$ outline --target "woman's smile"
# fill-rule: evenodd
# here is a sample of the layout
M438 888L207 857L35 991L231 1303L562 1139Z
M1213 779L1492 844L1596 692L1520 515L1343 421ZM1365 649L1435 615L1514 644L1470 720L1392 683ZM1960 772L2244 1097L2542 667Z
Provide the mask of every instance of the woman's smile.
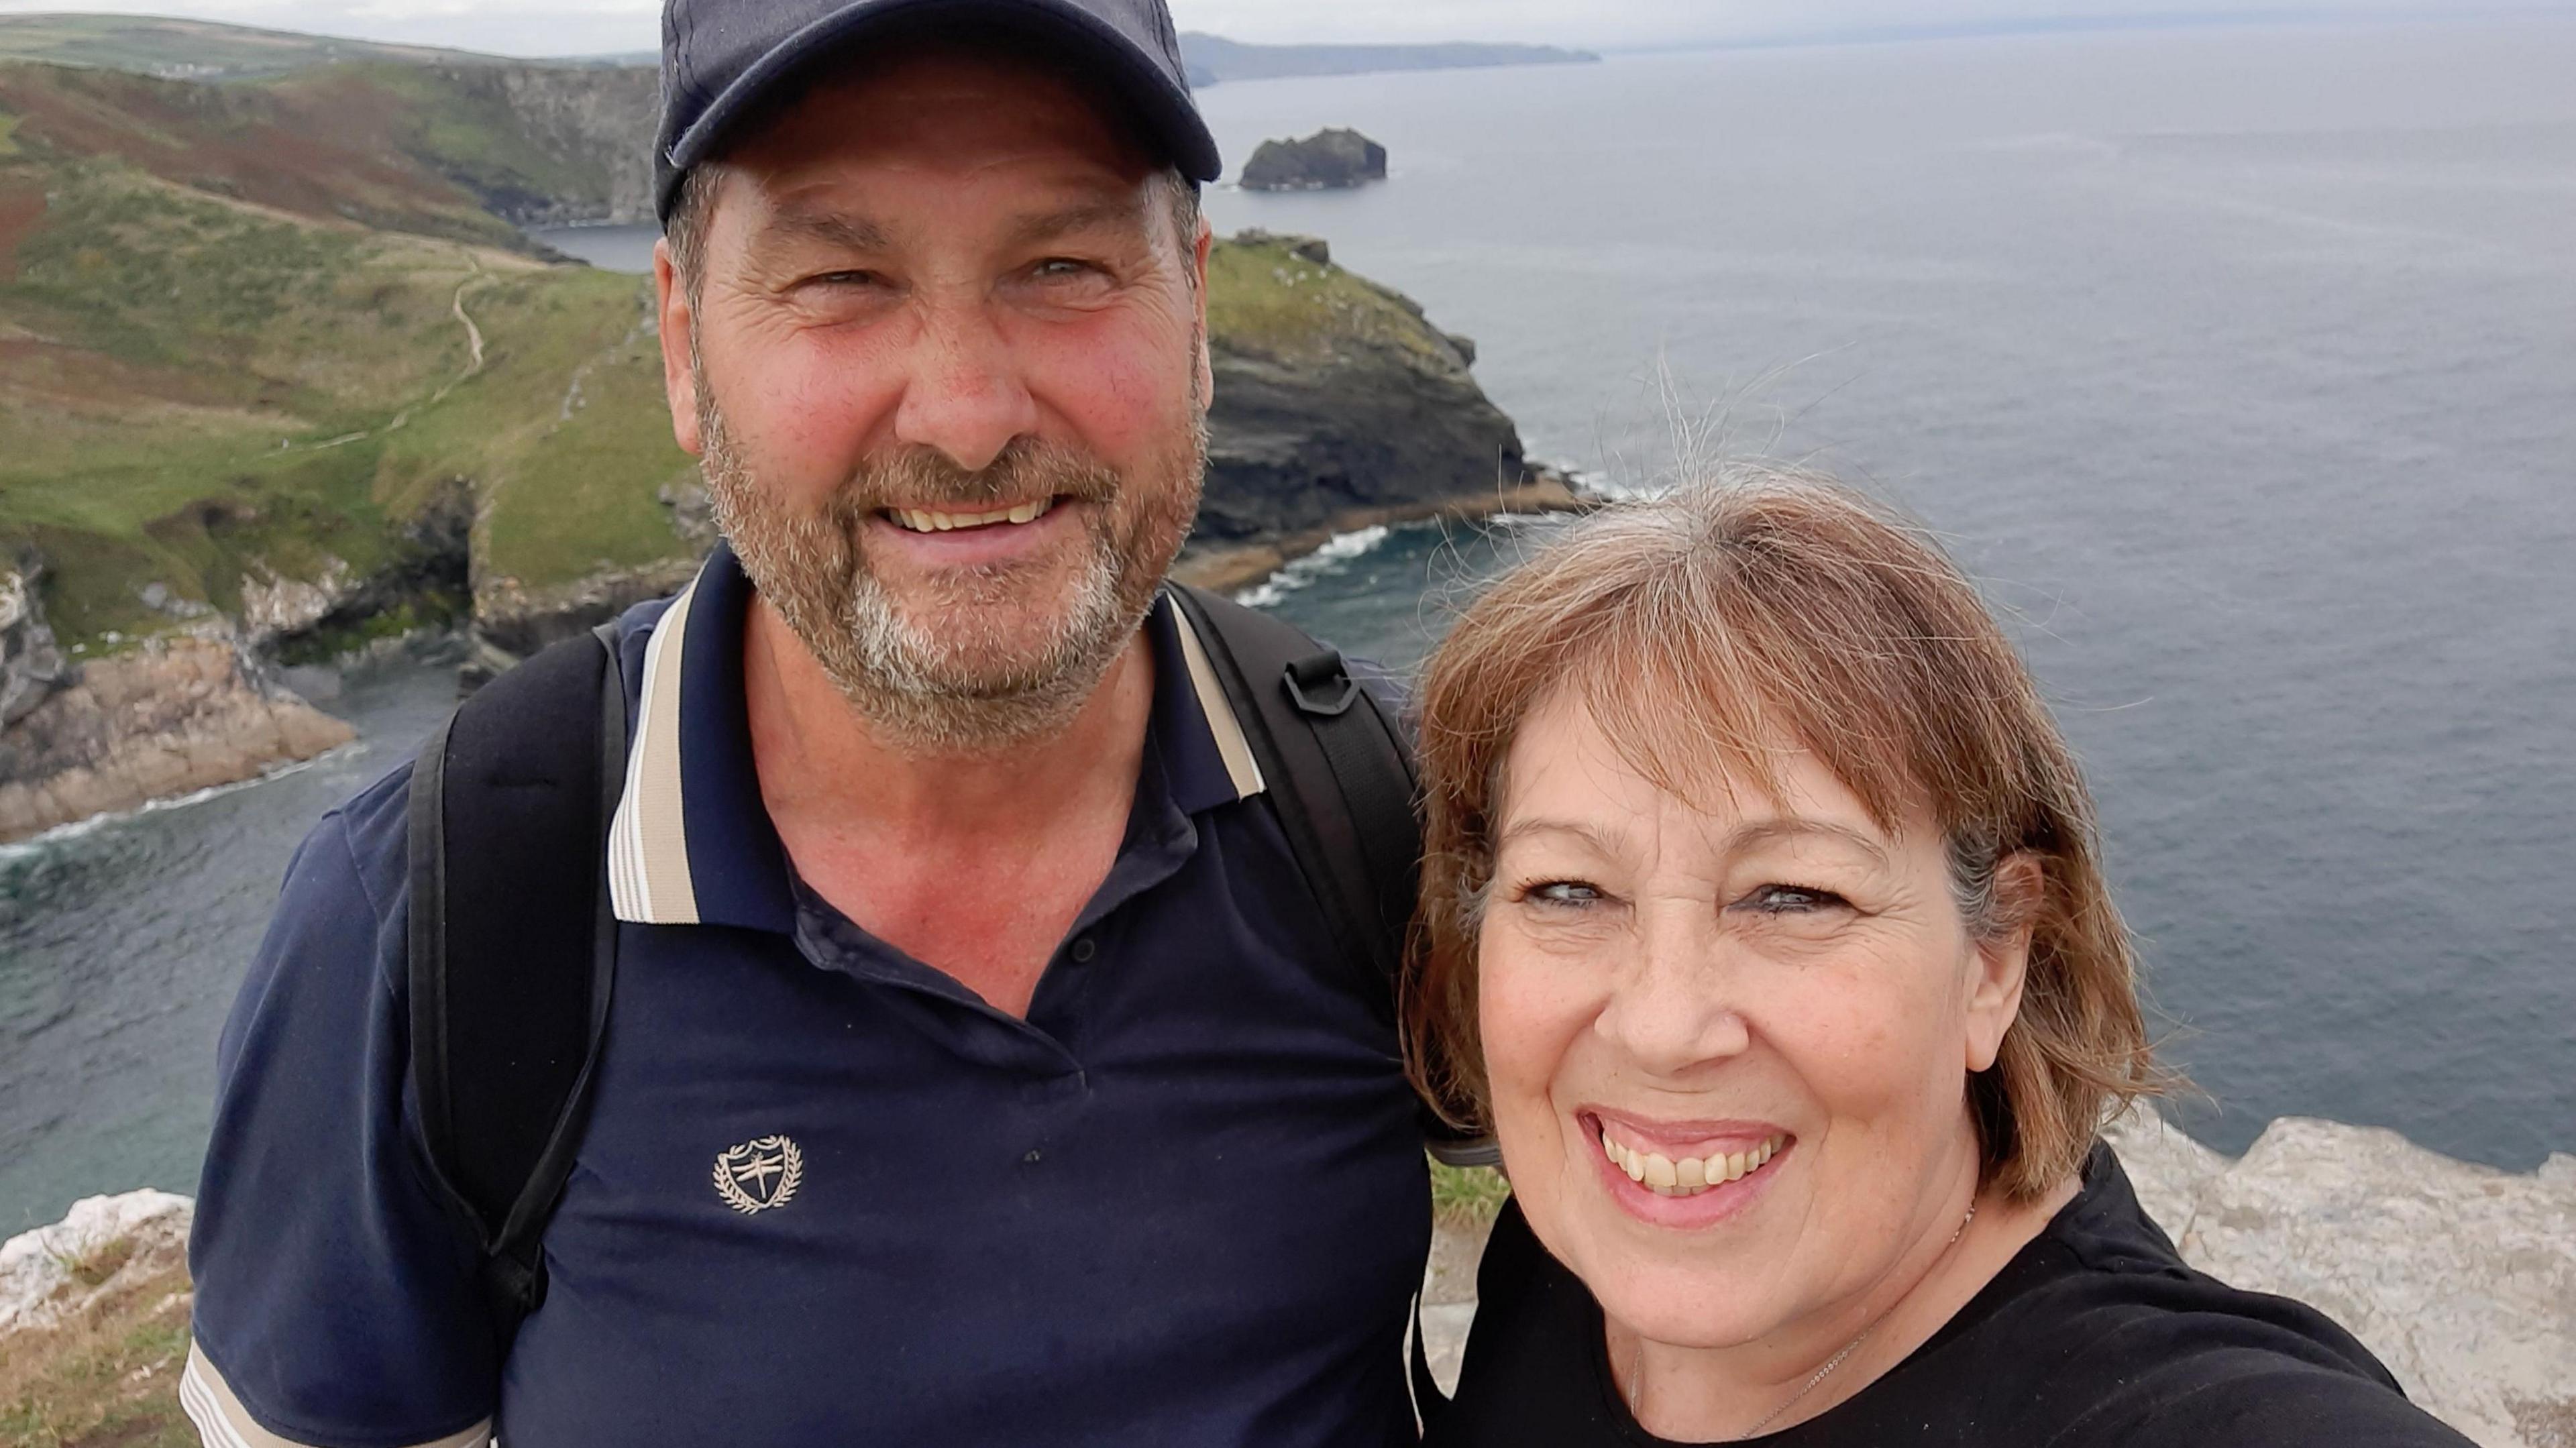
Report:
M1624 1212L1650 1225L1687 1230L1715 1225L1750 1208L1787 1164L1782 1160L1797 1140L1786 1128L1759 1122L1671 1122L1603 1109L1587 1109L1575 1115L1570 1140L1597 1144L1593 1157L1603 1190Z

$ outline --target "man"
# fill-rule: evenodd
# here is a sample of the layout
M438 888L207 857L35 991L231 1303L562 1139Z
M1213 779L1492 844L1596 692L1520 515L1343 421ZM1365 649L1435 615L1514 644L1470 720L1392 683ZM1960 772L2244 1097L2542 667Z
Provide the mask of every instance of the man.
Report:
M1160 586L1193 516L1204 457L1207 232L1194 188L1218 173L1161 0L676 0L666 18L660 324L677 437L701 458L727 540L683 595L628 614L614 640L630 689L635 742L607 844L618 962L586 1122L543 1239L541 1306L496 1332L477 1255L423 1148L407 980L406 770L335 811L304 845L222 1044L222 1090L192 1255L199 1291L183 1396L209 1444L475 1445L930 1443L1367 1444L1413 1439L1400 1342L1429 1235L1422 1149L1379 979L1335 949L1200 638ZM538 902L448 902L504 913Z

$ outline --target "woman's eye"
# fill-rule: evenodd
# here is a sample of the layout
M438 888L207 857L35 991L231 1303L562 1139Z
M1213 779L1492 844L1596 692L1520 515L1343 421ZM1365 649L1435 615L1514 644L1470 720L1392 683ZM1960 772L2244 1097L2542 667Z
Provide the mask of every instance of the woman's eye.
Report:
M1738 903L1742 906L1765 914L1778 915L1811 914L1848 905L1842 897L1830 891L1815 888L1778 884L1766 884L1752 891Z
M1598 903L1605 898L1598 887L1583 881L1548 881L1525 887L1521 893L1523 899L1554 906L1578 907Z

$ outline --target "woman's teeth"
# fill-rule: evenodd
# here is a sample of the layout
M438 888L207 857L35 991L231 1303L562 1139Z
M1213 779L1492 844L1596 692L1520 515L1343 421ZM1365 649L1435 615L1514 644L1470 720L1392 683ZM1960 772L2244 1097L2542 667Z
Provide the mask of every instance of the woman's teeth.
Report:
M1663 1155L1627 1147L1612 1139L1605 1127L1600 1140L1607 1159L1634 1181L1664 1196L1691 1197L1746 1176L1771 1160L1786 1143L1786 1137L1774 1137L1747 1151L1674 1160Z
M928 533L1004 524L1024 524L1032 522L1052 510L1055 500L1051 498L1006 509L977 513L956 513L917 509L892 509L887 513L890 519L909 531Z

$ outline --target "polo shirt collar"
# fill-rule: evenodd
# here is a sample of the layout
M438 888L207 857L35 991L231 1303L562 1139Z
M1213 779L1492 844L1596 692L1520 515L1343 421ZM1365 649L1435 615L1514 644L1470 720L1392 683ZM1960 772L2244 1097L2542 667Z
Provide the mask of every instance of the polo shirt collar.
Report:
M754 588L729 547L719 545L694 580L664 611L647 642L625 786L611 828L609 859L612 900L619 921L654 925L714 925L792 934L797 924L789 864L764 806L752 754L743 686L744 627ZM1191 815L1258 795L1266 786L1202 641L1166 592L1156 600L1144 627L1156 666L1146 749L1160 763L1173 806Z

